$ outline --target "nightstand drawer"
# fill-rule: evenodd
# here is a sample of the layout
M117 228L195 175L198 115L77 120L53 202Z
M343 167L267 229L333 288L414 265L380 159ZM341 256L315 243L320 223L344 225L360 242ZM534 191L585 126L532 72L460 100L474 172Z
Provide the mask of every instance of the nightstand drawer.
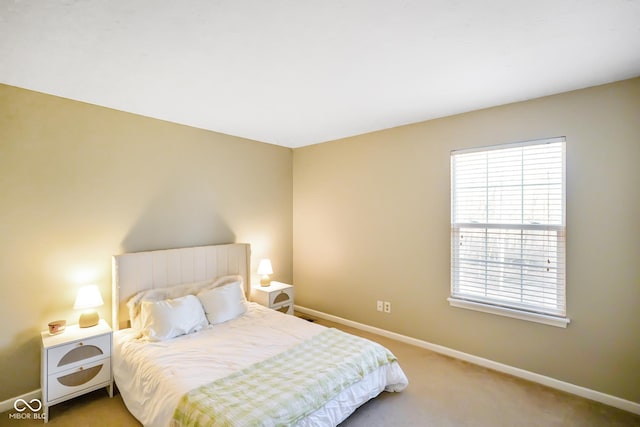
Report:
M46 354L48 371L49 375L74 368L78 366L84 365L111 355L111 333L98 336L84 339L54 347L47 349Z
M293 314L294 312L293 302L288 302L283 304L282 304L271 307L275 310L285 314Z
M291 303L293 300L293 287L288 288L284 289L274 292L269 293L269 307L274 308L286 303Z
M46 397L47 403L74 393L85 391L91 387L111 382L111 373L110 358L107 357L103 359L92 363L85 364L75 368L49 375L47 383L47 395Z

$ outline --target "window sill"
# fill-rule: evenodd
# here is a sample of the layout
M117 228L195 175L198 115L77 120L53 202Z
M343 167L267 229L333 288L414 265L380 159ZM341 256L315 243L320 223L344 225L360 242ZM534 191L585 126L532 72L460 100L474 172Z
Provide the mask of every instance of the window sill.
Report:
M468 309L508 317L534 322L540 323L552 326L564 328L570 323L570 319L535 313L523 311L496 306L449 297L448 300L450 305L454 307Z

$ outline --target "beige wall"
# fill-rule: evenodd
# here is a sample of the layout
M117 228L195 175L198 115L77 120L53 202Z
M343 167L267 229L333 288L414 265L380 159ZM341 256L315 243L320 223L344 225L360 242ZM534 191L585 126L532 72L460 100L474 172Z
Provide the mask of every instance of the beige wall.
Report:
M270 256L276 271L274 279L290 282L292 272L292 153L289 149L182 126L6 86L0 85L0 359L0 402L39 388L39 330L46 329L48 321L61 318L76 324L78 314L72 310L76 289L81 284L98 283L106 304L98 312L110 322L111 255L131 251L222 243L237 241L252 243L254 272L259 258Z
M297 304L448 347L634 401L640 401L640 78L387 130L293 150L293 186L294 280ZM450 205L449 153L454 149L565 135L567 139L567 290L570 325L565 329L450 307L446 300L449 291ZM392 315L378 313L375 308L376 299L392 301Z

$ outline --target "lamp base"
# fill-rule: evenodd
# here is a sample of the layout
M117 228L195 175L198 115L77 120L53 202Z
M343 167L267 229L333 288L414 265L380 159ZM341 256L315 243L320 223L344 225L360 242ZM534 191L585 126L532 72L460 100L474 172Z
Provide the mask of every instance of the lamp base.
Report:
M263 287L267 287L270 286L271 281L268 275L264 275L261 279L260 281L260 285Z
M96 310L87 311L82 313L79 318L79 328L85 328L94 326L98 324L100 319L99 315Z

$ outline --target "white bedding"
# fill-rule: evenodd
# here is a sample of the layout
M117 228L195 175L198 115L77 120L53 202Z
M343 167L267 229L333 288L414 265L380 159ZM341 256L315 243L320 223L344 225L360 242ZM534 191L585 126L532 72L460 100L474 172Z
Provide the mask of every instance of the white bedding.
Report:
M129 411L145 426L168 426L178 402L183 395L193 389L228 375L237 370L278 354L324 330L323 326L312 323L265 308L255 303L248 303L248 310L244 315L225 323L209 326L199 332L160 342L147 342L136 339L137 333L130 329L121 330L114 333L113 373L118 388ZM382 391L401 391L407 384L407 378L398 364L394 362L371 373L362 381L345 390L317 411L300 421L299 426L323 426L339 424L359 406Z

